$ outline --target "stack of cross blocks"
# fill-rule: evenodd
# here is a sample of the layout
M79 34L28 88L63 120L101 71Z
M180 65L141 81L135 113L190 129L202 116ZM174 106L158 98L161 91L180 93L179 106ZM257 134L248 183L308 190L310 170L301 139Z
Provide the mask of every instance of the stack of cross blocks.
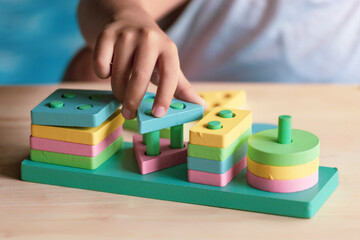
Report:
M190 138L188 146L188 179L190 182L223 187L227 185L230 181L246 167L247 140L252 135L252 113L249 111L219 107L211 111L190 130Z
M85 90L58 89L43 101L31 111L31 117L32 123L31 127L30 148L30 158L34 161L87 169L95 169L108 159L123 146L122 125L124 120L119 109L120 104L114 97L111 91Z

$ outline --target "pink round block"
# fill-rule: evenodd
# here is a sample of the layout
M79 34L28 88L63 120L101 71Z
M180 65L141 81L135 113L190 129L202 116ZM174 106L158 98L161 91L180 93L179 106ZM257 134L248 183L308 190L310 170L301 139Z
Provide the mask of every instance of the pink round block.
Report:
M116 129L105 138L101 142L96 145L91 145L76 143L62 141L49 139L41 138L30 136L30 148L32 149L45 151L61 153L81 156L90 157L95 157L111 144L115 140L122 135L123 129L122 125Z
M313 174L303 178L298 179L284 180L272 180L256 176L249 171L247 169L247 180L248 184L255 188L265 191L271 192L284 193L289 193L301 191L305 190L312 187L317 184L319 172L317 171Z

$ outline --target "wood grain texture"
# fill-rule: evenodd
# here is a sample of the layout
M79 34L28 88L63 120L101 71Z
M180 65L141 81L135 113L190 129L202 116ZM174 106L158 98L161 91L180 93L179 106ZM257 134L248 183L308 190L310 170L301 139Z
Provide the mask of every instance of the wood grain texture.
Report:
M24 182L20 180L20 162L29 154L30 110L57 88L109 89L109 85L93 84L71 84L40 86L4 86L0 88L0 239L178 239L316 239L357 239L360 233L360 180L359 176L360 160L360 86L318 85L243 84L239 83L202 83L193 85L199 91L226 89L244 89L247 94L247 103L245 109L253 111L253 123L277 123L277 117L282 114L293 115L293 127L309 131L319 136L321 143L320 165L339 168L340 186L319 211L313 219L307 220L225 209L156 200L75 189ZM131 141L132 132L124 131L124 140Z

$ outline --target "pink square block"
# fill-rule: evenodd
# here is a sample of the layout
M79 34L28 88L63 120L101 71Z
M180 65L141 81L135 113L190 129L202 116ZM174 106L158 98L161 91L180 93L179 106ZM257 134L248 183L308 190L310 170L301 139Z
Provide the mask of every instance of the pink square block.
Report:
M101 142L96 145L91 145L69 142L56 140L41 138L30 136L30 148L32 149L45 151L61 153L74 155L88 157L95 157L105 149L119 137L122 135L123 129L122 125L116 129L105 138Z
M247 165L246 156L243 158L225 173L221 174L212 173L193 170L188 169L188 181L190 182L202 184L215 186L222 187L226 186L229 182L243 170L246 166Z
M170 139L164 139L160 138L160 155L156 156L148 156L145 154L146 150L146 146L142 142L142 135L133 135L133 145L135 156L137 160L141 175L142 174L146 174L177 165L178 165L187 161L187 143L184 142L184 147L180 149L174 149L170 148Z

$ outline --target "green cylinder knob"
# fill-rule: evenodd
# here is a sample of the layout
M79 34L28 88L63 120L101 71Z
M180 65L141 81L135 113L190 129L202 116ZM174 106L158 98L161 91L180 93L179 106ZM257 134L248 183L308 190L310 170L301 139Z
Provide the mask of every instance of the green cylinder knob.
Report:
M217 130L222 128L221 122L219 121L210 121L209 123L208 121L207 127L208 129Z
M171 127L170 130L170 148L175 149L179 149L184 147L183 138L183 124L180 125Z
M56 109L61 108L65 105L64 104L62 101L58 100L54 100L50 102L50 108L54 108Z
M233 114L231 110L223 110L219 112L219 116L223 118L232 118L233 116Z
M151 156L156 156L160 154L160 145L159 143L160 139L159 130L158 130L144 134L146 135L146 155Z
M288 115L280 115L278 121L278 137L277 142L281 144L290 144L292 141L292 117Z

